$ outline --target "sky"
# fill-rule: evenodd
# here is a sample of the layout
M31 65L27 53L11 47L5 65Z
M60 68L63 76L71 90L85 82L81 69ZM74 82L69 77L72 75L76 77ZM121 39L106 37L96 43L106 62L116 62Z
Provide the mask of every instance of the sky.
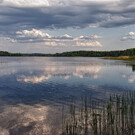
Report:
M135 0L0 0L0 51L6 51L16 53L16 52L23 53L53 53L70 51L87 50L98 50L96 51L105 50L121 50L131 48L135 48Z

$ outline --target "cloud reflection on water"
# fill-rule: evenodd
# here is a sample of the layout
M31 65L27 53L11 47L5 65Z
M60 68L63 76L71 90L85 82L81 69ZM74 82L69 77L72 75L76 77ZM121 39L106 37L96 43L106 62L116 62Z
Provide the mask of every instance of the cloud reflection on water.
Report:
M123 74L122 77L126 79L128 79L126 80L130 83L134 83L135 81L135 74L127 74L129 75Z
M20 135L44 135L42 134L49 135L53 135L53 130L55 130L55 133L61 132L57 128L56 122L59 117L57 116L59 115L56 108L53 108L49 106L46 106L38 104L33 105L17 104L19 105L9 106L5 106L2 113L0 113L0 134L3 135L15 135L13 134ZM55 117L51 117L48 115L54 115L55 112ZM48 119L49 116L49 121Z
M96 79L100 76L98 76L98 71L99 73L102 67L99 63L99 65L82 64L84 65L81 65L75 66L71 68L64 66L59 66L61 67L57 66L55 67L49 66L51 67L47 66L46 66L42 72L36 76L37 75L32 75L35 73L33 73L30 75L22 75L18 76L17 81L23 82L28 83L26 82L36 83L40 83L46 80L56 77L64 79L70 79L68 78L75 76L73 77L78 77L82 79L87 77L90 78Z

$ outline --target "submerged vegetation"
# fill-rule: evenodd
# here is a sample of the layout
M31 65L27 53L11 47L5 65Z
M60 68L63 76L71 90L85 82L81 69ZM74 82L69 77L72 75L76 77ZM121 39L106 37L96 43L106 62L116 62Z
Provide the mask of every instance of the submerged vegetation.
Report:
M128 92L128 93L121 95L117 94L110 97L109 101L103 102L98 102L86 97L81 99L81 104L75 102L75 100L72 100L70 107L70 114L65 117L64 116L64 110L62 110L62 125L65 125L63 126L62 127L63 135L134 135L135 133L135 92Z
M0 51L0 56L46 56L51 57L49 56L54 57L112 57L127 56L135 56L135 48L131 49L124 50L112 51L79 51L67 52L52 54L44 54L38 53L26 54L14 53L16 54L12 53L4 52Z

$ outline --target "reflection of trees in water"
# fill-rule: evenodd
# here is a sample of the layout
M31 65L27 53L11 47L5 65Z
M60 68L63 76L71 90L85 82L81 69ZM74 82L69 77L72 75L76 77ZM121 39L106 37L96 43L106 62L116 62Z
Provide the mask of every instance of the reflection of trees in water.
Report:
M135 72L135 62L133 61L128 61L128 63L126 63L126 67L127 66L132 68L132 72ZM130 62L131 62L131 63L130 64Z
M135 65L132 65L132 71L135 72Z

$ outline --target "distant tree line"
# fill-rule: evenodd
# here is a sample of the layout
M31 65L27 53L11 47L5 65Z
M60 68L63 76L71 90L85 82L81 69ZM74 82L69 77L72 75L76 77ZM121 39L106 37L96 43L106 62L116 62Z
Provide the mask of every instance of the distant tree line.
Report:
M0 51L0 56L22 56L22 54L18 53L11 53L3 51Z
M122 50L114 51L77 51L67 52L52 54L48 54L34 53L30 54L12 53L1 51L0 52L0 56L46 56L50 57L48 56L55 57L111 57L126 56L135 56L135 48L131 48L133 49Z
M126 56L135 56L135 48L131 49L117 51L75 51L71 52L57 53L52 56L61 56L66 57L64 56L69 57L81 56L86 57L111 57Z

